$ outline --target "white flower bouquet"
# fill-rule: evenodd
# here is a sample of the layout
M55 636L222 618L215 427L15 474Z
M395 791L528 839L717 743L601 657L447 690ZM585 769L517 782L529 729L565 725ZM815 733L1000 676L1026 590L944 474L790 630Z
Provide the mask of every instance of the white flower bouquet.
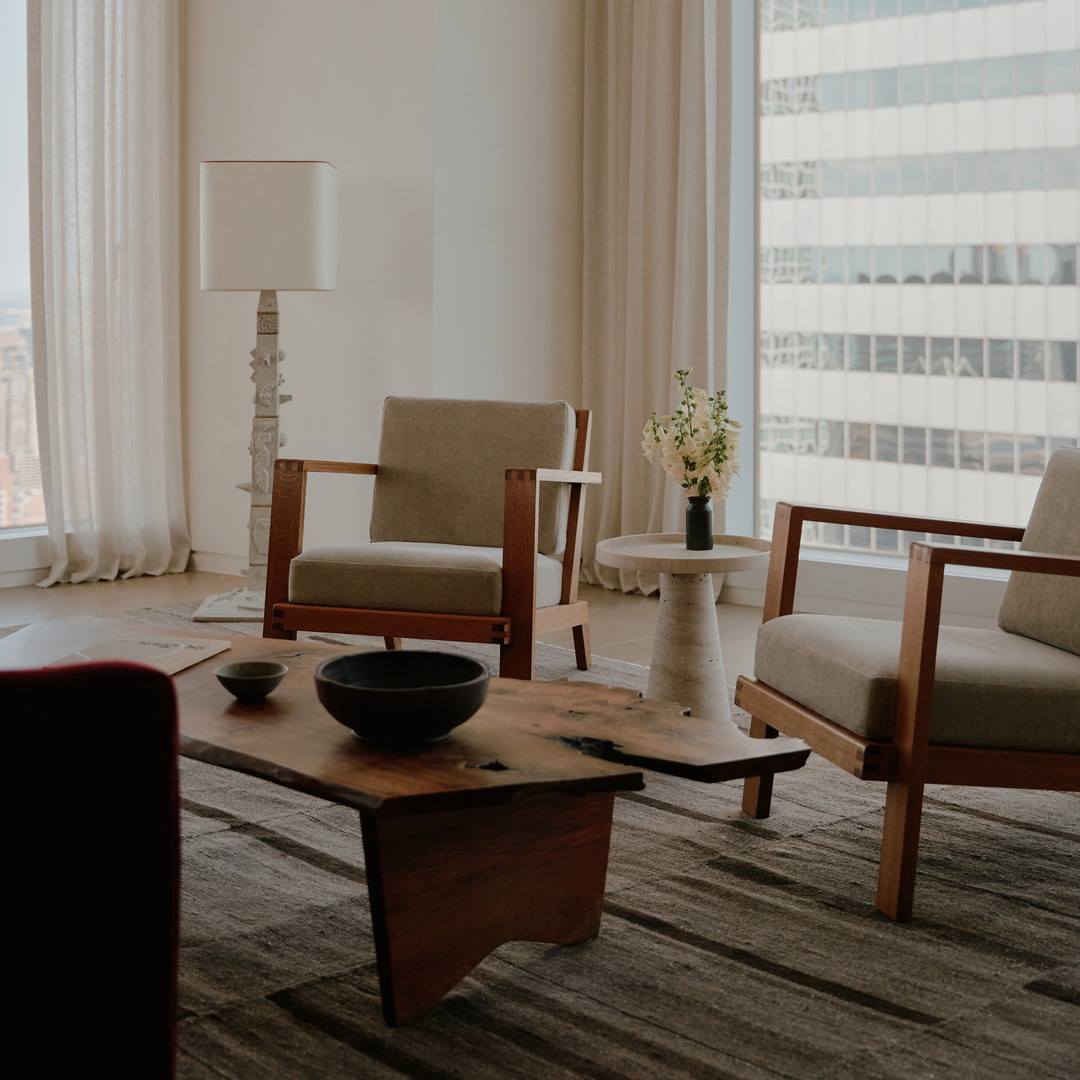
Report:
M674 415L659 419L654 411L644 426L642 448L650 462L658 450L661 454L661 466L686 492L689 497L723 497L729 489L732 478L739 473L737 457L740 424L728 417L726 393L723 389L712 395L687 383L693 368L677 370L674 375L681 389L681 398Z

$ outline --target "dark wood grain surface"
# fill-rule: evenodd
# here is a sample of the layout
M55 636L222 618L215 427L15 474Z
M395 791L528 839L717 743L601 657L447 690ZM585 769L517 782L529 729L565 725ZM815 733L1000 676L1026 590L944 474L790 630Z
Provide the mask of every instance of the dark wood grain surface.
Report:
M324 643L237 637L227 651L174 675L179 704L181 753L359 809L383 1015L390 1025L413 1019L433 1006L492 950L510 940L575 943L595 936L600 927L615 791L643 788L642 765L709 779L725 779L768 768L796 768L809 751L793 739L749 740L732 725L690 718L676 705L643 700L635 692L583 683L492 679L488 699L475 716L435 744L391 748L364 743L330 716L317 700L313 672L319 661L354 649ZM42 664L116 634L115 623L90 619L40 624L0 642L0 663L16 657ZM238 703L212 674L221 661L278 660L290 668L281 685L261 703Z
M370 812L397 814L494 804L546 790L606 791L641 788L641 767L711 782L797 768L804 763L809 750L798 739L749 740L733 725L686 716L678 705L642 698L632 691L582 682L538 682L493 678L488 700L478 713L441 743L391 749L364 743L331 717L317 701L312 671L321 660L356 648L313 642L234 637L229 650L175 675L180 706L181 750L184 755L238 770ZM0 642L0 664L7 653L27 663L31 655L45 663L92 639L103 640L132 625L113 620L82 618L38 623ZM218 682L212 670L221 663L248 659L280 660L290 668L285 680L265 701L254 704L237 703Z

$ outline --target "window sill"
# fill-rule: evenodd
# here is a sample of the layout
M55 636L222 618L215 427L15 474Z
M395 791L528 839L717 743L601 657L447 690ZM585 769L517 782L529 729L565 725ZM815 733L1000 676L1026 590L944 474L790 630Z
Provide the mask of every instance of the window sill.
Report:
M0 531L0 588L22 586L36 583L44 577L51 563L51 557L46 526L7 529Z
M801 555L802 562L820 562L855 567L863 567L879 570L906 573L908 559L906 555L889 555L804 546ZM947 565L944 572L948 575L990 581L1008 581L1009 571L992 568Z
M841 551L807 547L802 552L795 605L795 611L897 620L902 617L907 561L905 557ZM945 624L988 628L994 626L1008 574L999 570L966 567L948 567L948 582L943 595L942 620ZM766 572L762 570L727 575L721 597L722 601L760 606L764 604Z
M0 529L0 542L11 540L23 539L29 537L43 537L47 536L47 526L41 524L40 526L16 527Z

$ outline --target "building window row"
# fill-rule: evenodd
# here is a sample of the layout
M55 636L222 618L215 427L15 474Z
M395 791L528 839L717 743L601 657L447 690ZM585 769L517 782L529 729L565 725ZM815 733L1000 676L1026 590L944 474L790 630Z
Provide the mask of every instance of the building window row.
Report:
M955 469L1041 476L1050 455L1061 446L1076 446L1076 437L999 433L765 414L761 419L761 450L767 453L808 455L820 457L871 461Z
M761 249L760 279L763 283L814 284L937 284L1076 285L1078 244L1021 244L1017 245L926 245L765 247Z
M1012 0L763 0L761 10L762 30L766 32L819 27L839 23L994 6L1012 2Z
M1074 50L877 69L867 69L817 75L784 77L761 82L761 112L763 116L836 111L1072 92L1080 91L1080 50Z
M779 199L887 195L909 195L1020 190L1073 189L1080 186L1080 148L1068 147L921 156L771 163L762 166L760 194L763 199Z
M764 331L761 336L761 362L764 367L817 370L852 371L1058 382L1077 382L1078 342L1072 341L996 339Z

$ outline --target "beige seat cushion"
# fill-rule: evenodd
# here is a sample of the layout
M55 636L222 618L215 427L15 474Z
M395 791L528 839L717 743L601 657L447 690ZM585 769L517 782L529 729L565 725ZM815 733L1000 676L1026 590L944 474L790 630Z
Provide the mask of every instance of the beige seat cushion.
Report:
M930 742L943 745L1080 752L1080 656L1000 629L976 629L941 626ZM765 622L758 633L754 675L761 681L852 732L871 739L889 741L892 735L901 628L899 622L823 615L788 615Z
M292 603L373 609L477 615L498 615L502 610L502 548L421 543L375 543L354 547L327 547L304 551L290 563L289 598ZM559 603L562 563L553 557L537 555L537 606L544 607Z
M1015 573L1011 577L999 610L998 623L1001 628L1080 654L1080 577ZM1080 557L1080 448L1066 447L1055 451L1048 464L1021 545L1021 550Z
M506 468L572 469L577 417L566 401L524 402L388 397L384 403L378 471L374 486L370 532L371 541L438 543L496 548L502 546L505 473ZM541 484L538 551L555 556L564 549L567 485Z

